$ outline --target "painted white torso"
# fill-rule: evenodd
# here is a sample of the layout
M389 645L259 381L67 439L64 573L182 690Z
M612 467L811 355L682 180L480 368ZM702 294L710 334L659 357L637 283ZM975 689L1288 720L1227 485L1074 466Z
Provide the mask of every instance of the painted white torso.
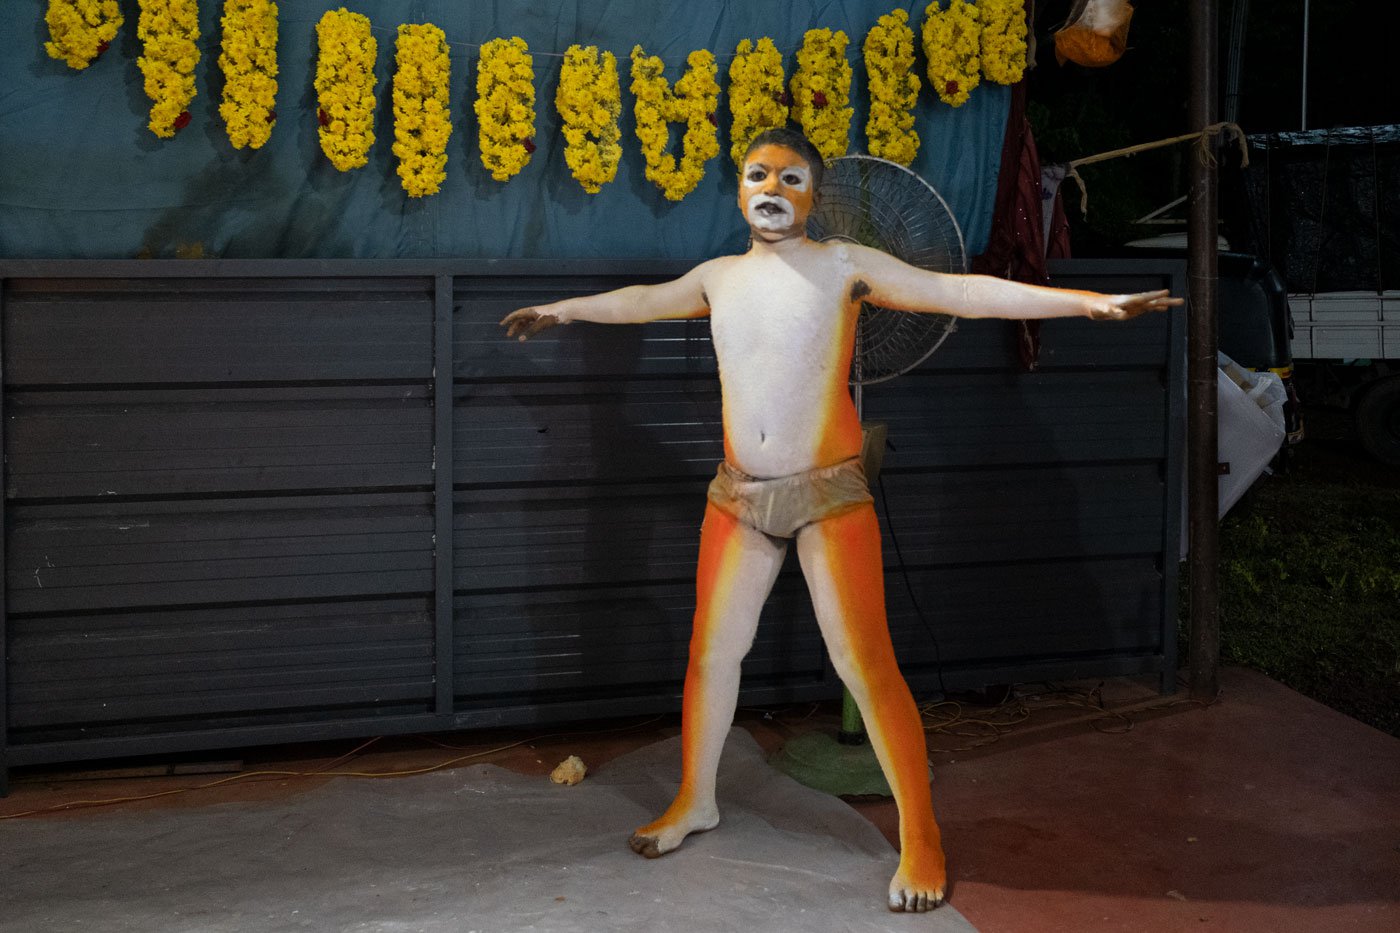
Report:
M853 305L850 299L853 263L844 245L803 242L798 248L779 251L752 250L748 254L714 260L705 271L704 288L710 307L712 338L720 368L727 455L737 469L761 477L785 476L825 465L859 452L858 430L854 450L850 450L849 425L855 417L847 386ZM838 421L848 429L833 445L833 421Z

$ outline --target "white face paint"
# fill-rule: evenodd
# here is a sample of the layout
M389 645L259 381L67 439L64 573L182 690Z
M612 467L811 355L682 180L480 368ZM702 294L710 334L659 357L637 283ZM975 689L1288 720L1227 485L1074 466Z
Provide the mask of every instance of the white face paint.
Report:
M746 163L742 177L741 200L746 220L756 231L783 232L804 225L812 205L811 170L798 154L779 146L764 146L754 151Z
M747 203L746 217L751 225L757 229L774 231L787 229L793 224L795 213L793 206L784 197L759 193L750 196Z

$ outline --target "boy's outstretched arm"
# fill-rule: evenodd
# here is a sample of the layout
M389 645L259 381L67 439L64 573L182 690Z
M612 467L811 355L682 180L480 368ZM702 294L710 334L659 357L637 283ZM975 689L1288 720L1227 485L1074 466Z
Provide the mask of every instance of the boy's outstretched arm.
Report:
M704 263L677 279L655 285L630 286L607 292L567 299L549 304L524 308L512 312L499 322L507 328L507 336L525 340L556 324L583 321L614 324L641 323L657 320L704 317L710 311L703 287Z
M1126 320L1151 311L1158 311L1182 304L1182 298L1169 298L1167 290L1124 295L1109 295L1092 292L1029 285L989 276L945 274L919 269L878 250L853 245L857 280L852 287L868 296L869 301L885 307L914 312L941 313L968 318L986 317L1014 319L1037 319L1081 316L1101 320Z

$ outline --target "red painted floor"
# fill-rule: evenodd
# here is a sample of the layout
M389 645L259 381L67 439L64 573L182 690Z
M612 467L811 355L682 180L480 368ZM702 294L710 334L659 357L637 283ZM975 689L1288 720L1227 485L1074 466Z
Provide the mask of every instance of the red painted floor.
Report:
M982 931L1300 931L1400 931L1400 741L1322 706L1252 671L1224 671L1222 699L1210 708L1184 706L1164 715L1139 716L1127 733L1107 734L1083 728L1058 730L1041 741L998 743L973 756L935 756L935 791L955 885L951 902Z
M1400 931L1400 740L1327 709L1251 671L1226 669L1220 702L1205 708L1182 702L1166 705L1140 682L1114 681L1103 692L1107 707L1126 710L1119 719L1073 708L1038 713L994 741L947 734L932 735L935 795L953 879L951 903L984 933L1054 931L1266 931L1271 932ZM425 769L466 754L526 773L545 774L566 755L577 754L593 769L619 754L677 731L674 716L648 722L612 722L566 727L546 736L524 730L381 740L348 761L340 760L353 744L234 752L247 768L302 773L325 769L373 772ZM53 772L19 772L0 816L80 801L149 795L219 781L220 775L63 781ZM296 795L326 778L280 774L117 805L132 810ZM789 736L814 728L834 728L834 711L801 709L768 716L744 710L739 722L773 751ZM851 804L894 839L895 812L891 802L860 800ZM917 929L917 918L891 917L891 929ZM89 811L77 808L58 818L81 821ZM965 719L996 715L968 708ZM982 732L969 723L959 730L975 736Z

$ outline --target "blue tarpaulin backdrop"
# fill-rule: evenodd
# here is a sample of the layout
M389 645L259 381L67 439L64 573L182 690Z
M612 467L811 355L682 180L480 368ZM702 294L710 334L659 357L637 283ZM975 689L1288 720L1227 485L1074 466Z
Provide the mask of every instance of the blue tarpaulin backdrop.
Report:
M784 53L789 77L806 28L845 29L854 72L851 152L863 152L867 94L859 44L878 16L904 5L917 32L925 1L840 0L656 3L634 0L345 0L347 8L370 16L378 38L376 139L369 166L346 174L336 171L319 151L313 81L316 51L315 22L338 0L280 0L278 122L268 145L256 152L231 148L217 111L222 79L217 67L220 2L200 2L201 53L192 123L170 140L157 139L146 127L149 102L142 89L137 0L120 0L126 22L112 48L82 73L46 56L45 0L6 0L0 4L0 256L110 258L169 254L198 243L207 255L231 257L357 257L702 258L743 249L747 234L735 205L737 179L728 155L728 100L720 98L720 151L697 190L675 205L645 179L632 119L627 57L634 43L663 58L674 82L691 50L709 48L719 60L721 88L728 88L727 66L739 39L770 36ZM969 255L983 250L990 222L1009 92L984 82L961 109L948 108L924 86L915 118L923 144L912 168L940 190L962 225ZM394 170L390 90L396 26L429 21L444 29L451 44L452 135L446 181L440 195L408 199ZM623 160L616 180L596 195L586 195L566 170L553 100L560 63L559 54L572 43L593 44L617 54L623 86ZM477 46L490 38L521 35L535 54L539 148L524 171L506 184L493 181L480 164L473 112Z

